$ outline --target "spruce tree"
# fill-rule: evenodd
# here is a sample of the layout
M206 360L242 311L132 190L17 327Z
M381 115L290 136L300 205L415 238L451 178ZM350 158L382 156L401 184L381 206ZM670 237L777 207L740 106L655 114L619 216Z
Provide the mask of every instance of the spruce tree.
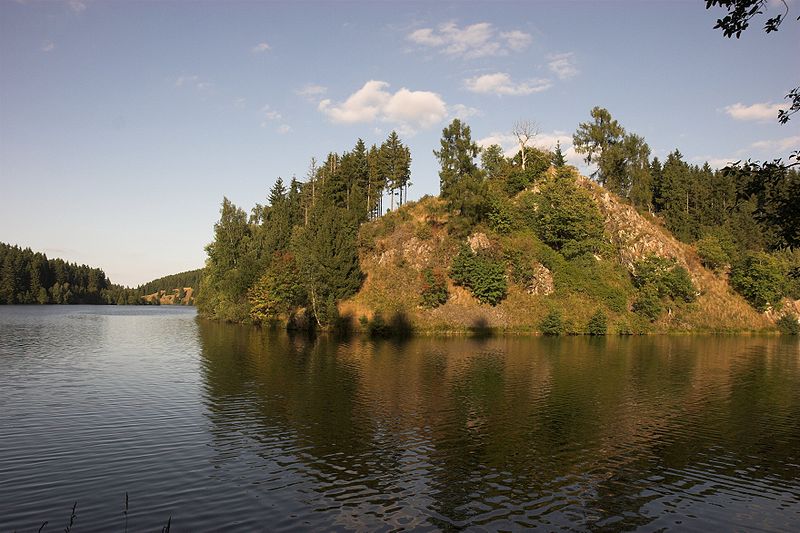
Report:
M477 144L472 141L470 127L455 118L443 131L440 143L440 150L434 152L440 163L440 187L442 199L451 200L458 188L459 183L468 179L474 180L481 175L475 161L480 151Z
M552 162L554 167L559 168L566 166L566 159L561 149L560 142L561 141L557 141L556 151L553 153Z

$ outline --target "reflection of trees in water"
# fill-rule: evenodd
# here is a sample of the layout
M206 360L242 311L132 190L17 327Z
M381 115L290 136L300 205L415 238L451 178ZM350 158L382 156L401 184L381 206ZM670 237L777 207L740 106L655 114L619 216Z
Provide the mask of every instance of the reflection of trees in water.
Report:
M234 326L202 323L204 376L216 458L222 468L242 469L242 476L258 477L247 454L258 454L267 484L276 489L296 484L307 495L304 508L295 502L294 512L329 512L340 525L362 527L382 523L449 528L481 524L508 528L545 523L592 528L632 528L649 524L663 507L700 496L687 493L722 476L750 485L782 478L787 489L797 493L799 426L788 422L799 418L798 361L775 339L649 337L632 339L415 339L401 345L355 338L343 343L324 337L313 340ZM725 493L726 486L711 486L709 494ZM767 421L761 431L753 428L753 420Z

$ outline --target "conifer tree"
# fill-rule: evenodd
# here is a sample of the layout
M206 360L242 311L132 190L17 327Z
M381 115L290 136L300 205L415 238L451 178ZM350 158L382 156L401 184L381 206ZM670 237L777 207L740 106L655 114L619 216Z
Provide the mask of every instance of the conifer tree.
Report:
M552 162L554 167L559 168L566 166L566 159L561 149L560 142L561 141L557 141L556 151L553 154Z
M440 142L440 150L434 152L440 163L440 188L442 198L448 200L452 198L457 186L462 180L479 178L480 173L475 161L480 151L478 145L472 141L470 127L456 118L443 130Z

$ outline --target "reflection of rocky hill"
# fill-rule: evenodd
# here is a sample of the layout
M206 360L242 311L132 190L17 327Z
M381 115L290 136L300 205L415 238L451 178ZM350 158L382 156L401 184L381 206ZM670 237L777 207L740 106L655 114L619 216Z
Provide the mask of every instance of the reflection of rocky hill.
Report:
M259 472L254 491L296 503L295 513L312 521L307 527L330 528L330 524L360 529L403 524L409 527L516 529L543 523L568 529L632 529L655 524L663 514L652 512L654 506L669 506L686 527L698 526L717 509L736 504L742 513L725 520L778 517L780 505L796 506L800 437L795 419L799 408L796 392L800 377L795 344L776 338L724 337L671 337L546 339L509 337L485 340L417 338L402 344L357 340L340 344L325 336L313 340L277 335L254 328L200 322L203 378L216 462L222 472ZM242 460L250 470L236 470ZM766 421L754 431L753 421Z

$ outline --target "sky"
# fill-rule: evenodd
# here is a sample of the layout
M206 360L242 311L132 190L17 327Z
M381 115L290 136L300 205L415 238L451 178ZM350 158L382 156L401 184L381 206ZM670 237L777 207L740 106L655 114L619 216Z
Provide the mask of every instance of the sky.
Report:
M537 145L551 149L559 140L572 163L589 172L571 148L571 135L595 106L605 107L629 131L643 136L659 159L678 148L688 162L718 167L735 160L784 158L800 145L800 117L780 126L775 118L786 93L800 82L800 1L789 0L790 16L777 33L764 34L760 18L737 41L712 28L722 12L705 9L705 1L414 2L58 1L0 0L0 240L73 261L103 268L112 282L134 286L161 276L202 266L224 195L246 210L264 201L276 178L304 177L311 158L351 149L358 138L379 145L394 128L413 153L410 199L438 192L438 165L434 155L443 128L455 117L465 120L481 145L496 143L511 151L513 122L527 119L538 125ZM779 1L770 7L775 15L785 9Z

